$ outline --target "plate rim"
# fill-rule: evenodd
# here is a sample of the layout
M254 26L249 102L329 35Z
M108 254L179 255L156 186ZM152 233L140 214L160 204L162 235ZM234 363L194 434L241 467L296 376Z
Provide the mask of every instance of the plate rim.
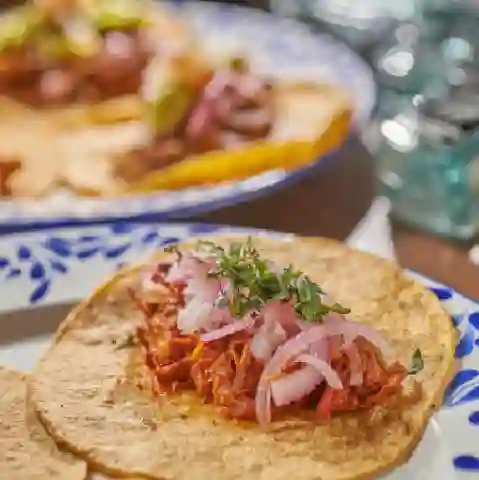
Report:
M124 213L120 211L97 215L93 214L85 216L81 213L68 215L40 216L28 217L28 214L20 215L13 205L9 214L1 211L5 207L0 200L0 234L14 233L20 229L30 230L52 228L62 228L86 226L98 223L107 223L129 221L143 222L153 221L158 222L186 220L190 217L207 213L238 204L252 201L285 188L291 187L310 175L328 169L339 155L349 147L355 141L355 134L350 134L343 142L340 147L328 153L304 168L290 172L283 172L276 170L264 173L281 172L282 178L265 184L259 188L240 190L233 195L227 195L218 199L213 198L208 201L203 202L163 211L139 209L138 213ZM117 203L126 202L130 199L140 199L147 203L155 200L156 194L150 194L143 196L138 195L123 197ZM262 175L250 177L245 181L253 181ZM104 203L100 199L98 203Z
M29 240L35 237L47 237L52 236L56 233L71 233L76 231L84 233L84 227L89 231L97 229L106 231L105 236L109 235L114 236L118 234L115 229L125 230L123 234L127 235L137 228L146 227L159 231L163 228L171 229L182 228L190 230L200 229L199 233L189 234L182 239L195 238L218 232L225 231L221 235L228 235L238 233L246 235L257 233L283 238L294 237L317 238L330 238L323 235L303 235L293 232L282 231L264 228L223 224L217 224L209 222L176 220L172 221L132 221L128 219L122 219L118 222L104 222L93 224L54 227L41 229L28 229L3 233L0 232L0 259L2 254L2 245L16 238ZM442 282L411 268L404 267L394 260L384 258L380 255L349 245L346 239L342 241L333 238L332 240L346 244L350 248L364 252L395 263L404 271L409 273L417 279L448 289L479 308L479 299L475 299ZM208 233L201 233L203 229Z

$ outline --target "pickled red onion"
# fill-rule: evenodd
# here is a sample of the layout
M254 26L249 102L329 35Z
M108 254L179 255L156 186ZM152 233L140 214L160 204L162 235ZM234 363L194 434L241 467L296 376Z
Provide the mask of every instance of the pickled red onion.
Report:
M196 298L187 303L186 308L180 309L177 320L177 328L183 333L191 333L201 329L209 322L209 317L213 308L212 304L204 301L200 298Z
M105 36L105 49L108 54L119 59L127 59L134 55L135 51L135 47L134 43L131 39L127 34L120 31L110 31Z
M270 359L275 349L287 339L287 334L280 324L274 321L270 323L265 322L257 333L254 335L251 346L253 355L257 360L265 362Z
M168 282L174 284L184 284L193 278L206 278L207 273L214 265L211 260L207 261L207 260L200 259L190 253L186 253L176 262L172 265L165 279Z
M265 367L260 378L255 401L256 405L256 414L259 424L269 423L272 419L267 413L270 406L266 404L268 392L271 388L270 383L270 379L281 372L283 366L292 358L307 352L310 347L323 339L338 335L347 336L350 342L360 335L379 348L385 354L390 353L391 348L379 333L366 326L353 322L349 321L345 320L333 320L312 327L291 338L278 348L269 362Z
M211 123L216 119L216 104L211 100L203 99L194 109L191 113L186 126L186 134L188 139L196 139L204 134L205 129L210 128Z
M265 332L261 330L255 334L252 340L251 346L251 350L254 357L258 360L263 362L267 361L271 357L273 348L269 342Z
M283 326L285 320L289 321L286 316L289 315L289 310L292 311L292 307L277 302L269 302L261 312L261 316L264 322L260 329L253 338L251 347L253 355L257 360L265 362L269 360L277 347L283 343L288 338L288 334Z
M313 355L309 354L301 354L294 360L297 362L304 363L311 366L317 370L323 376L325 380L331 388L339 390L344 388L338 375L335 370L331 367L329 363Z
M292 302L286 302L275 300L267 303L263 311L265 323L269 323L273 322L278 324L290 335L298 333L300 328L298 325L299 318L293 307Z
M226 325L220 328L204 334L200 337L203 342L208 342L216 340L233 334L238 332L252 328L255 324L257 319L257 315L249 314L241 319L234 322Z
M237 74L228 70L225 69L217 71L212 79L205 88L204 93L204 99L211 100L215 99L223 93L226 88L230 85L237 83Z
M286 374L277 380L273 381L270 388L272 398L276 406L281 406L289 404L302 398L310 394L324 379L323 375L315 368L311 366L307 366L289 374Z
M183 293L187 302L195 298L200 298L204 301L213 304L219 295L222 288L221 282L214 278L207 278L204 275L200 276L194 277L189 280Z
M308 365L301 369L286 375L271 383L271 391L273 400L276 406L281 406L289 404L302 398L308 395L324 380L334 389L342 389L343 386L338 375L326 361L316 356L309 354L301 354L294 360Z
M390 344L388 343L380 332L368 326L355 322L344 320L342 322L338 322L338 326L341 330L342 325L343 331L338 333L344 336L346 345L350 345L356 337L362 337L379 349L384 357L391 358L393 355L393 350Z

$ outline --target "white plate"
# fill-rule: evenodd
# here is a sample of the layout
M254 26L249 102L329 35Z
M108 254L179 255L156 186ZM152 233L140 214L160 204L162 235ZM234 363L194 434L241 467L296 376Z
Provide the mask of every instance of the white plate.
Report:
M0 363L27 370L31 368L39 354L48 343L53 325L41 316L45 305L50 305L49 312L53 312L53 305L63 302L77 301L84 297L99 283L125 263L140 259L162 245L198 235L211 234L245 233L286 236L286 234L194 224L161 225L141 224L116 224L80 229L57 230L0 237L0 323L16 317L7 314L17 309L31 308L38 317L35 321L5 326L0 324L0 330L13 332L14 341L6 343L6 338L0 338ZM423 440L408 464L387 475L388 480L463 480L479 478L479 305L447 287L412 273L436 293L446 309L450 311L461 333L461 338L456 350L456 357L462 361L461 369L448 388L443 407L432 419ZM45 321L45 329L32 323Z
M283 19L257 10L214 3L180 1L170 6L190 24L197 37L216 50L237 46L249 56L257 71L282 79L302 79L342 85L350 91L355 103L354 119L358 125L368 119L375 101L375 86L371 70L354 52L328 35L313 34L304 24L288 19ZM256 175L243 181L225 182L215 186L188 188L176 191L166 191L143 195L133 195L116 199L81 198L70 194L60 193L47 198L33 201L26 199L0 201L0 226L29 225L39 222L57 226L63 226L85 220L142 217L154 215L157 220L189 217L263 195L276 188L283 187L309 173L312 168L322 168L337 157L337 152L332 152L310 167L290 172L275 170Z

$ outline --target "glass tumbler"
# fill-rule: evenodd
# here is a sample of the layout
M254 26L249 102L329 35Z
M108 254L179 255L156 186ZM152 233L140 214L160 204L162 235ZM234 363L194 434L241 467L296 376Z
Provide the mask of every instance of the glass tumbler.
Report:
M402 22L378 43L372 56L379 90L377 111L372 128L367 136L376 158L379 193L387 196L391 201L393 215L417 227L439 235L460 239L469 239L478 231L479 222L479 3L471 0L424 0L420 17L414 21Z

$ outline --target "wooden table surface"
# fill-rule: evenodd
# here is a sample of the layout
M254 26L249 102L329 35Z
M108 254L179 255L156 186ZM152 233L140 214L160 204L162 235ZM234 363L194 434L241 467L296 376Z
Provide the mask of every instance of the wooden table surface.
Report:
M263 198L198 217L194 220L234 225L257 227L308 235L319 235L344 240L367 211L374 197L373 160L363 147L356 143L351 145L336 161L324 170L290 187ZM479 301L479 266L475 266L468 260L468 251L472 245L455 245L438 238L393 224L393 241L400 264L405 267L410 268L455 288L462 293Z

